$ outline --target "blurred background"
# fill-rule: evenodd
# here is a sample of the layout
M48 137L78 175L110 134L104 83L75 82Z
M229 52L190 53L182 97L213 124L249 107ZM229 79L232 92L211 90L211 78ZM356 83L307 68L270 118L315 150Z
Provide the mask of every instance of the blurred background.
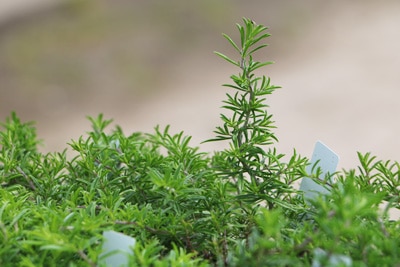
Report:
M320 139L340 156L339 168L355 168L358 162L356 152L369 152L384 160L400 160L400 127L398 119L400 112L400 2L395 0L375 1L370 0L336 1L304 0L256 0L250 1L228 0L167 1L147 0L82 1L78 0L1 0L0 5L0 121L4 122L13 110L24 121L35 121L39 137L43 140L42 152L62 151L70 141L90 130L90 124L85 116L97 116L100 112L122 127L127 135L136 131L152 132L155 125L165 126L170 124L173 132L183 131L192 137L192 145L199 146L201 141L213 137L213 129L220 124L219 116L221 103L229 89L220 85L229 82L229 75L238 73L237 69L214 55L212 51L220 51L232 57L236 56L222 36L223 32L239 40L235 24L247 17L267 26L272 36L268 41L269 47L258 53L258 60L276 62L263 70L274 84L282 87L267 99L277 127L278 151L291 156L293 149L304 156L311 157L315 142ZM201 144L201 151L212 151L222 148L222 143Z

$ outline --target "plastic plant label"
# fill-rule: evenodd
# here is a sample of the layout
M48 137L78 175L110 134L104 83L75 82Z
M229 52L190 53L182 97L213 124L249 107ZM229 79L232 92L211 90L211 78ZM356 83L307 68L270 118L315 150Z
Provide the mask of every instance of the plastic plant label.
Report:
M135 246L136 242L135 238L130 237L121 233L113 231L106 231L102 233L105 240L103 244L103 250L100 256L100 263L106 266L120 267L121 266L128 266L129 262L129 255L132 254L132 248Z
M333 266L338 266L349 267L353 266L353 264L352 259L348 256L340 254L331 254L319 248L315 248L317 249L314 249L314 258L312 262L312 267Z
M319 168L322 172L319 178L323 179L327 174L333 174L335 171L339 161L339 156L324 144L322 142L318 141L315 146L313 154L311 160L311 164L307 168L307 172L310 174L313 168ZM328 190L308 177L304 177L300 185L300 190L304 192L305 199L311 199L315 198L319 194L327 194Z

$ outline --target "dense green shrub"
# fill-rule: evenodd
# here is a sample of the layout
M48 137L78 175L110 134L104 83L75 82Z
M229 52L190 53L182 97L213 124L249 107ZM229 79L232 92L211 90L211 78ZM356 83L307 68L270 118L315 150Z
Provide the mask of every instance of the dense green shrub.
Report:
M77 156L68 160L66 152L43 154L38 152L35 129L31 123L22 123L14 113L4 124L0 136L0 266L97 266L102 249L103 231L114 230L136 238L137 243L129 260L132 266L400 266L400 238L398 221L392 221L379 211L378 206L384 198L393 206L399 207L399 164L379 161L369 155L359 155L360 165L358 170L343 171L334 175L338 183L329 186L330 193L305 203L302 193L293 188L293 183L305 176L312 177L319 182L318 171L306 173L307 159L294 153L285 163L284 156L276 151L271 115L266 111L265 97L278 88L270 84L269 78L256 76L255 71L270 63L254 61L253 54L265 46L262 41L269 36L266 28L244 18L243 26L237 25L241 40L237 45L229 36L223 35L239 54L239 60L234 60L220 53L216 54L241 69L240 74L231 76L233 84L227 85L234 91L228 94L223 107L226 113L221 114L222 124L215 130L216 136L206 142L227 141L230 147L210 155L190 146L190 138L182 133L170 134L168 126L164 129L156 128L153 134L136 133L126 136L119 127L107 134L105 130L112 120L105 120L102 115L90 119L93 131L69 144Z

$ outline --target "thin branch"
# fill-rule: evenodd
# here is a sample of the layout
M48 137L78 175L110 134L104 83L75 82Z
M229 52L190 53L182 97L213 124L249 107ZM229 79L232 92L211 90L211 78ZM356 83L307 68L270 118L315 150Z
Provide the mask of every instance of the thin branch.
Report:
M143 226L144 229L153 234L156 234L168 236L172 235L173 234L165 230L161 230L157 229L147 226ZM133 225L139 227L143 227L136 222L134 221L121 221L117 220L116 222L115 220L115 224L124 225Z
M36 190L36 187L33 182L25 172L18 166L16 168L19 173L24 177L29 184L29 185L32 190Z
M294 249L294 250L298 252L298 254L301 254L305 252L306 251L306 247L314 240L310 237L309 237L305 239L302 243L295 246Z
M88 263L91 267L95 267L97 266L96 263L93 262L82 250L78 250L78 253L81 258Z

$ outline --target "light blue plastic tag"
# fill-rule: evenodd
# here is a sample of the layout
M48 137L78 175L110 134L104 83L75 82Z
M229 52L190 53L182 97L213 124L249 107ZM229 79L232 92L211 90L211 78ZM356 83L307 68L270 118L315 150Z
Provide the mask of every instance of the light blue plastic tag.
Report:
M129 262L129 254L132 254L132 248L135 246L136 242L135 238L130 237L121 233L113 231L106 231L102 233L105 240L103 244L103 250L100 256L100 263L106 266L116 266L114 267L123 266L128 266Z
M309 166L307 166L307 172L311 173L313 167L316 168L320 168L322 172L319 178L323 180L327 174L333 174L336 170L339 160L339 156L323 143L318 141L315 146L311 161ZM317 183L310 178L304 177L300 185L300 190L304 192L305 199L311 199L315 198L319 194L327 194L329 191L323 186ZM333 181L329 181L330 183L335 182Z

